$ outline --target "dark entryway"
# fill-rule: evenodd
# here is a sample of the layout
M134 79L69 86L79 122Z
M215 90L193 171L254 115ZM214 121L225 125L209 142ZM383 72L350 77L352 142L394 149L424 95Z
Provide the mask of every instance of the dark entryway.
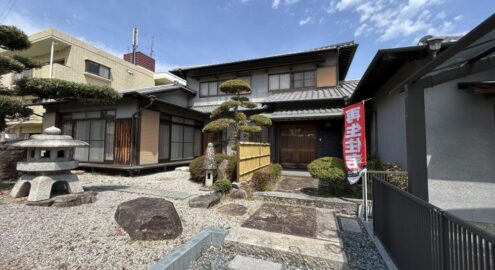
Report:
M284 123L278 125L279 143L279 155L280 163L283 167L290 168L306 168L307 165L317 157L316 144L316 126L314 122L308 122L304 123Z

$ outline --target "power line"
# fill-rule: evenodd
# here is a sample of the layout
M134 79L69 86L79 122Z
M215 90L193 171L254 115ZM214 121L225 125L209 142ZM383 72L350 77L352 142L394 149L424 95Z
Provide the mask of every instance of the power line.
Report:
M11 0L5 7L5 9L1 16L0 17L0 23L3 23L5 19L6 19L12 8L14 6L15 0Z

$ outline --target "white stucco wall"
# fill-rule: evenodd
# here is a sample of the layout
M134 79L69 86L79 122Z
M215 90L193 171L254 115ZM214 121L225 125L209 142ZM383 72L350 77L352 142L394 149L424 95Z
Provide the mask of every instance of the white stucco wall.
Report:
M389 162L398 163L403 169L407 169L405 126L405 113L404 94L392 95L388 95L388 91L383 91L373 98L372 102L376 115L376 138L374 144L372 141L372 146L377 158L384 163Z
M495 69L455 80L425 90L426 130L428 163L429 193L430 202L465 219L480 222L495 223L495 102L495 98L489 99L481 95L472 94L465 90L458 89L457 83L470 81L491 80L495 79Z

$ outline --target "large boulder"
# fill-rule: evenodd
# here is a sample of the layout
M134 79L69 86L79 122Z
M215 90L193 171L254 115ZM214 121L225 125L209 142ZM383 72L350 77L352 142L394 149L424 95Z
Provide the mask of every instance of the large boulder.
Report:
M172 202L163 199L157 198L143 197L122 203L119 205L115 214L115 219L120 226L128 233L132 240L154 240L173 239L179 236L183 230L180 218Z
M210 194L197 196L189 200L189 206L193 208L209 208L219 203L221 199L221 195L218 193L212 193Z

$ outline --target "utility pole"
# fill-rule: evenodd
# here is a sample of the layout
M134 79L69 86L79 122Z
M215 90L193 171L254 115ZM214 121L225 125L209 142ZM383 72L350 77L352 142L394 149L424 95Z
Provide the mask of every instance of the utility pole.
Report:
M154 36L151 37L150 51L149 56L152 57L153 55L154 49L153 51L154 43Z

